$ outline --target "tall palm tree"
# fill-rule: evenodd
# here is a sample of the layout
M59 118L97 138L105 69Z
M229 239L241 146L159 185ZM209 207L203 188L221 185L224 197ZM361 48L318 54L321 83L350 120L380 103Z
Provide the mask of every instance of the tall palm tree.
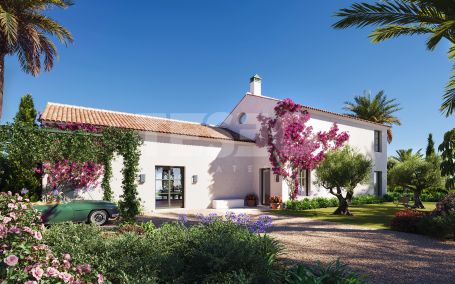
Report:
M341 19L332 26L335 28L342 29L350 27L357 27L362 28L366 26L376 26L375 30L369 35L374 43L401 36L407 36L427 34L429 35L426 45L429 50L434 50L443 37L451 42L451 47L449 48L448 55L451 60L455 57L455 2L452 0L380 0L373 4L367 3L357 3L353 4L348 8L342 9L334 15ZM453 72L447 85L440 110L448 117L455 111L455 65L453 65Z
M396 150L396 155L391 157L393 158L392 159L398 162L402 162L413 159L423 159L423 154L421 153L421 149L420 149L415 153L413 153L413 149L412 148L410 149L402 149Z
M69 31L58 23L45 15L45 11L53 7L66 8L73 4L70 0L0 0L0 118L2 115L4 80L5 58L8 55L17 55L18 59L23 71L31 74L35 76L39 74L44 63L44 70L49 71L52 69L57 52L56 47L50 38L53 36L59 39L65 45L73 41L73 37Z
M357 96L354 98L354 102L345 102L344 109L350 112L346 115L348 115L371 121L391 126L394 125L401 125L401 120L393 114L401 109L399 103L396 103L396 99L388 99L382 90L372 98L370 93L366 93L362 96ZM387 129L388 142L391 143L393 138L392 129Z

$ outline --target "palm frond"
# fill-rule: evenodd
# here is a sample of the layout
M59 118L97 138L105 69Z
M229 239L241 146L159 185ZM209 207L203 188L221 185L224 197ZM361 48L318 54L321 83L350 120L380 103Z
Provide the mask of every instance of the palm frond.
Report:
M360 28L371 25L377 26L386 25L402 25L419 24L423 22L430 24L438 24L444 21L438 14L431 13L431 9L427 13L423 13L418 1L391 1L385 0L373 4L367 3L354 3L349 8L345 8L336 13L335 16L342 19L333 24L333 27L339 29L344 29L350 27L360 27Z
M422 34L433 33L433 29L421 26L405 26L393 25L389 25L382 28L378 28L372 32L369 36L372 40L375 43L402 36L410 36L418 34Z
M453 114L453 113L455 109L455 64L452 69L452 74L448 83L446 86L445 93L443 97L443 102L440 108L441 112L447 117L448 117Z
M3 9L1 5L0 6L0 32L4 34L5 39L6 38L8 46L13 46L15 43L17 38L18 28L18 22L14 14L8 12Z
M43 33L47 33L57 37L61 43L65 44L65 45L74 41L72 34L65 28L61 25L55 21L43 15L37 14L31 14L29 20L29 22L37 26Z

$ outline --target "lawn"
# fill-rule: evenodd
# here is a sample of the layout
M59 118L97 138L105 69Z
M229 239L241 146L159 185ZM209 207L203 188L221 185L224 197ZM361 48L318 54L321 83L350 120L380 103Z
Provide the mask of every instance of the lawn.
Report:
M319 220L343 223L346 224L358 225L376 229L390 229L390 222L396 211L404 209L403 205L398 206L390 201L389 203L361 205L355 206L350 206L350 210L355 216L348 216L332 215L332 214L336 208L333 207L307 210L303 211L283 210L270 211L270 213L280 215L286 215L306 217ZM435 207L435 202L424 202L425 207L424 211L432 211Z

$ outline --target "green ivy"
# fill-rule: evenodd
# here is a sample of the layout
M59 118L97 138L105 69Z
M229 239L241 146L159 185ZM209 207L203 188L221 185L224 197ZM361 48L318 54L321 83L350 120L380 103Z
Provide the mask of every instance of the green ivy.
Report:
M105 128L99 133L91 133L83 130L71 131L40 127L22 123L15 123L1 126L0 131L0 185L3 190L10 190L17 193L24 187L29 189L33 186L37 191L41 186L42 177L35 174L32 168L39 167L43 161L57 161L66 159L71 161L80 162L91 161L105 165L105 172L102 183L103 195L104 200L112 200L113 194L110 185L112 174L111 161L116 154L123 156L123 179L122 186L123 192L120 203L121 216L127 220L131 220L139 213L140 203L138 196L136 179L139 170L140 148L142 140L136 131L116 128Z

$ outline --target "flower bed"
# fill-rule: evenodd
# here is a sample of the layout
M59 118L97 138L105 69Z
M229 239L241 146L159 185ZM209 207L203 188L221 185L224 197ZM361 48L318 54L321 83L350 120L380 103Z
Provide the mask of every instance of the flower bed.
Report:
M66 253L54 254L48 245L44 244L42 238L42 234L45 229L44 225L40 224L40 214L34 209L31 206L28 199L24 199L20 196L9 193L0 193L0 237L2 240L2 249L1 253L3 261L0 265L0 279L6 280L6 283L24 283L31 284L40 282L51 283L103 283L103 276L93 271L90 264L82 264L78 265L72 262L71 255Z

